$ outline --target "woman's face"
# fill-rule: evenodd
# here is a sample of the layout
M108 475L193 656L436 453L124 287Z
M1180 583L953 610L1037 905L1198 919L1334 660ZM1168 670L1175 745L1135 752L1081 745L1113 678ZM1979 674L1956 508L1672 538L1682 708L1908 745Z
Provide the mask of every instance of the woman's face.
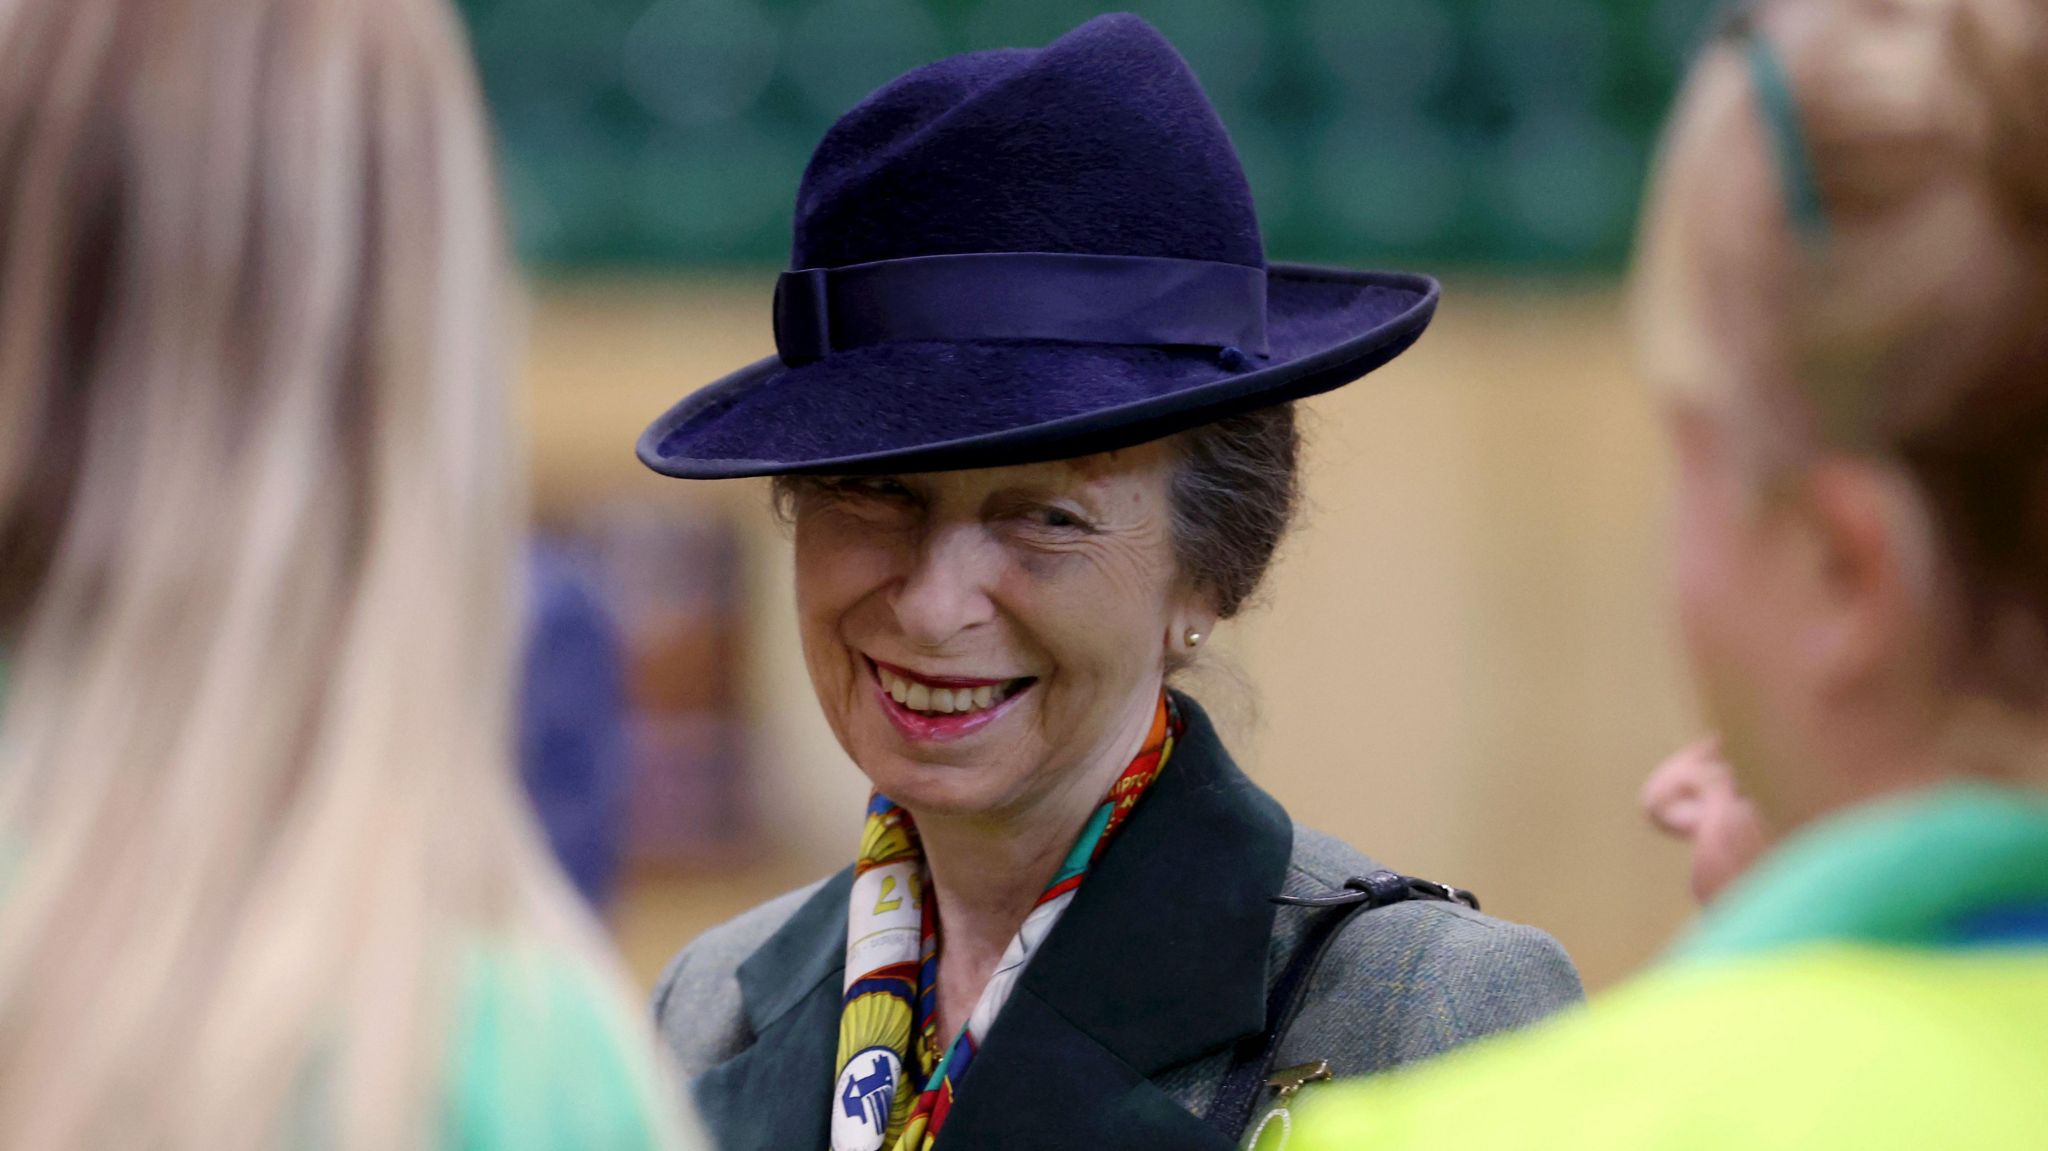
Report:
M1782 214L1774 169L1753 108L1746 103L1746 73L1738 60L1717 54L1697 73L1669 139L1635 267L1638 336L1675 464L1671 485L1672 572L1675 606L1704 711L1746 792L1766 804L1781 775L1802 762L1809 690L1788 639L1800 629L1801 542L1765 492L1767 423L1753 397L1783 359L1776 339L1783 306L1767 286L1783 280L1772 262L1780 236L1759 223Z
M1805 696L1786 641L1800 623L1788 609L1781 554L1785 548L1742 457L1733 420L1726 413L1676 400L1667 406L1666 423L1676 465L1672 486L1672 572L1677 614L1704 709L1738 769L1761 776L1783 759L1798 757L1785 749L1787 731L1799 723L1785 712Z
M1168 642L1190 626L1207 631L1199 602L1178 581L1170 531L1169 484L1174 457L1170 444L1159 443L1077 460L984 470L830 479L802 486L795 507L796 589L802 644L813 687L838 740L878 789L914 812L1000 816L1028 809L1057 794L1103 789L1144 738L1162 684Z

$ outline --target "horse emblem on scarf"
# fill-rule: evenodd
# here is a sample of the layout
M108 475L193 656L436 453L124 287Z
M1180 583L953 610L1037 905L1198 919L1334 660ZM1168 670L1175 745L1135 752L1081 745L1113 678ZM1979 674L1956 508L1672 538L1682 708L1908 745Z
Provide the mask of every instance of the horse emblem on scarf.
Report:
M885 1141L902 1068L894 1053L886 1049L871 1049L852 1061L841 1075L836 1093L837 1101L831 1126L833 1151L877 1151Z

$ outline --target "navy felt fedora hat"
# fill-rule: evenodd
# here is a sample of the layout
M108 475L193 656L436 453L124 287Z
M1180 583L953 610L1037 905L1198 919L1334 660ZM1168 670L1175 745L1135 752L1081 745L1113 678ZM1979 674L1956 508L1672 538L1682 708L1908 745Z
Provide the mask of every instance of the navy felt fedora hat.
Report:
M1255 408L1327 391L1365 375L1411 346L1434 315L1438 286L1425 276L1266 263L1249 188L1223 126L1182 57L1152 27L1131 14L1096 18L1042 49L973 52L918 68L880 89L838 121L819 144L798 190L792 268L780 278L773 303L778 353L691 393L644 431L637 454L653 470L680 477L950 470L1068 458L1143 442Z

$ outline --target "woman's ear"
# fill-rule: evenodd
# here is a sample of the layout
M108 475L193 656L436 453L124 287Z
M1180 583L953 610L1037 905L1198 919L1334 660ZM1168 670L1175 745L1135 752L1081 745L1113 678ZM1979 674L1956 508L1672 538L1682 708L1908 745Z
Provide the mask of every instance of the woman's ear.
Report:
M1809 584L1801 599L1808 618L1799 626L1798 653L1824 691L1856 690L1915 666L1931 648L1935 608L1932 543L1925 506L1911 482L1891 468L1859 460L1830 460L1810 469L1803 486L1805 541L1802 579Z

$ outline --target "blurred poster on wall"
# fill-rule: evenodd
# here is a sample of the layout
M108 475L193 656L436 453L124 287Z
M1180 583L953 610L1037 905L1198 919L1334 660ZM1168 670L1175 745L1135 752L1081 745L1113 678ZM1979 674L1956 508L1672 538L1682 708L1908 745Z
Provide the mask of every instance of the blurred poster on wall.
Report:
M628 821L628 855L634 867L660 869L715 867L751 850L757 827L750 795L746 735L737 687L744 672L744 609L740 543L732 524L722 517L680 518L640 507L613 508L593 526L607 574L611 600L626 636L632 800Z
M518 708L518 754L521 774L543 829L561 865L581 894L595 906L606 907L614 894L624 850L630 779L626 669L623 642L592 557L573 540L543 533L530 542L527 563L529 611Z
M623 873L710 871L745 862L757 851L757 825L749 782L749 752L737 687L744 669L742 550L732 524L721 516L617 503L548 524L536 546L536 608L523 731L545 726L537 717L580 707L589 727L602 728L607 707L606 677L615 675L615 747L604 748L604 735L569 734L576 724L557 721L554 734L524 739L529 782L563 863L594 903L605 905ZM549 639L548 616L566 617L580 596L601 621L585 631L608 630L609 638ZM563 573L572 574L576 592L560 591ZM553 752L555 770L533 765ZM609 671L601 651L609 644L613 657ZM531 664L552 664L552 674L537 672Z

